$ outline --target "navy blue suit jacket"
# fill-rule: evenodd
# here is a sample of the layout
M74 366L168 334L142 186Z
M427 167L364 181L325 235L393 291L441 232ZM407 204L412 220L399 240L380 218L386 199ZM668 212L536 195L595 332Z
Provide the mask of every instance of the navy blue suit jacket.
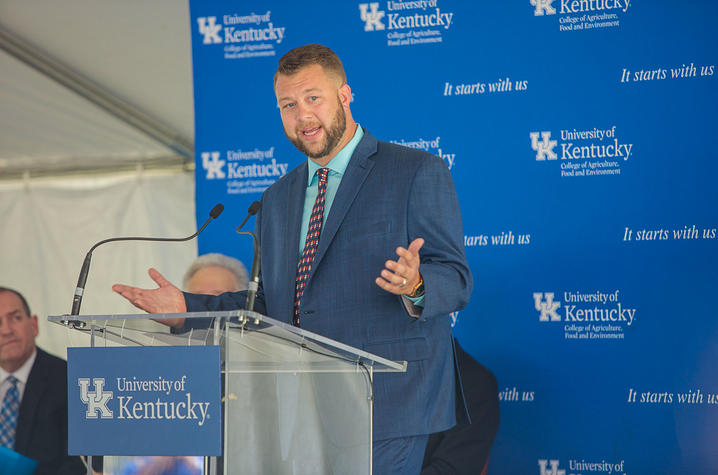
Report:
M15 439L14 450L39 462L35 474L40 475L79 475L87 472L79 457L68 457L67 366L66 362L37 348L37 355L29 375L19 410Z
M455 423L455 385L449 313L464 308L472 291L472 277L465 258L461 217L453 181L445 163L433 155L377 140L366 131L348 165L321 233L319 246L301 302L301 327L305 329L392 360L409 361L407 373L377 373L374 379L374 440L431 433L447 429ZM257 217L256 228L261 247L261 285L257 295L256 310L283 322L292 322L301 220L307 182L307 165L306 161L267 189L262 197L262 208ZM420 270L425 283L425 305L420 319L412 318L404 308L401 297L382 290L375 282L388 259L396 259L396 246L406 246L417 237L424 238ZM228 293L217 297L186 294L187 311L236 309L244 304L244 293Z
M475 475L483 472L489 458L490 451L498 431L500 416L497 381L492 372L473 358L455 341L458 374L461 379L466 408L461 400L461 396L457 394L457 425L447 431L431 435L427 444L421 475Z

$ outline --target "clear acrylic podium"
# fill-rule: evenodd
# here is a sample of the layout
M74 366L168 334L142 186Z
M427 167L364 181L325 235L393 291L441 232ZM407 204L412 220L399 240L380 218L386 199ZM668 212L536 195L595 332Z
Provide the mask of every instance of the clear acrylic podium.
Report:
M374 372L401 372L406 370L406 362L394 362L253 312L237 310L218 312L193 312L181 314L64 316L50 316L48 320L61 324L70 317L86 326L69 331L75 334L80 331L88 336L80 346L171 346L219 345L221 349L224 412L222 457L205 457L205 474L293 475L306 474L372 474L372 381ZM180 334L171 334L159 324L147 325L149 319L158 320L182 317L203 327ZM105 457L106 474L119 463L119 457Z

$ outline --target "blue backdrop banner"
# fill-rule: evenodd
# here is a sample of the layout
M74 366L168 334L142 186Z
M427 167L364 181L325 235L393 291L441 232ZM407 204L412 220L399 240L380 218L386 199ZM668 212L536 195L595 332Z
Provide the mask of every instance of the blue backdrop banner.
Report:
M220 363L218 346L202 346L196 347L76 348L68 348L68 444L70 455L221 455Z
M475 279L475 290L468 308L451 316L455 334L464 348L498 376L502 423L490 458L489 473L559 475L596 473L714 473L718 464L718 383L718 326L712 297L718 282L718 165L714 144L718 90L716 79L718 2L694 0L524 0L508 2L470 2L455 0L404 0L323 2L320 6L287 1L190 1L195 96L197 208L199 222L217 201L227 205L222 220L199 237L200 252L224 252L251 264L251 241L232 232L261 192L305 159L284 137L272 81L279 57L292 48L309 43L326 44L342 58L353 95L352 112L357 121L377 138L428 151L441 157L453 174L462 208L466 251Z

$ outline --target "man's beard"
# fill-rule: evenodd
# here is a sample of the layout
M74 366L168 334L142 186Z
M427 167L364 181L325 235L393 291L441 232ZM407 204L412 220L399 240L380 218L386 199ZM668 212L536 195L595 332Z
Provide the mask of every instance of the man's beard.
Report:
M297 131L297 138L290 138L285 129L285 134L292 144L302 153L313 159L321 158L329 155L340 142L346 129L346 115L344 110L338 97L337 96L338 105L338 109L328 129L323 127L325 134L325 141L324 145L320 150L313 152L308 149L300 139L301 131Z

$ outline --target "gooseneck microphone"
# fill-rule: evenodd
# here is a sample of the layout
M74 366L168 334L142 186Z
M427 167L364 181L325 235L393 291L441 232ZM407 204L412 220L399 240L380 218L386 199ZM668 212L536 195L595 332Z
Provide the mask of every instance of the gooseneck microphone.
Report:
M248 289L245 306L245 310L252 311L253 309L259 282L259 273L261 256L260 255L260 247L256 235L250 231L241 231L241 229L251 216L253 216L261 209L261 203L255 200L249 207L247 216L244 220L236 229L237 234L250 235L254 238L254 249L253 262L248 285Z
M118 237L106 239L99 242L92 246L85 257L80 273L72 304L71 316L79 315L84 289L88 275L93 251L99 246L106 243L116 241L152 241L175 242L181 242L190 240L198 236L212 220L217 218L222 212L225 207L221 203L214 206L210 212L210 216L204 224L193 234L184 238L164 238L142 237ZM72 321L67 320L66 323L72 323L76 325L84 326L84 322Z

